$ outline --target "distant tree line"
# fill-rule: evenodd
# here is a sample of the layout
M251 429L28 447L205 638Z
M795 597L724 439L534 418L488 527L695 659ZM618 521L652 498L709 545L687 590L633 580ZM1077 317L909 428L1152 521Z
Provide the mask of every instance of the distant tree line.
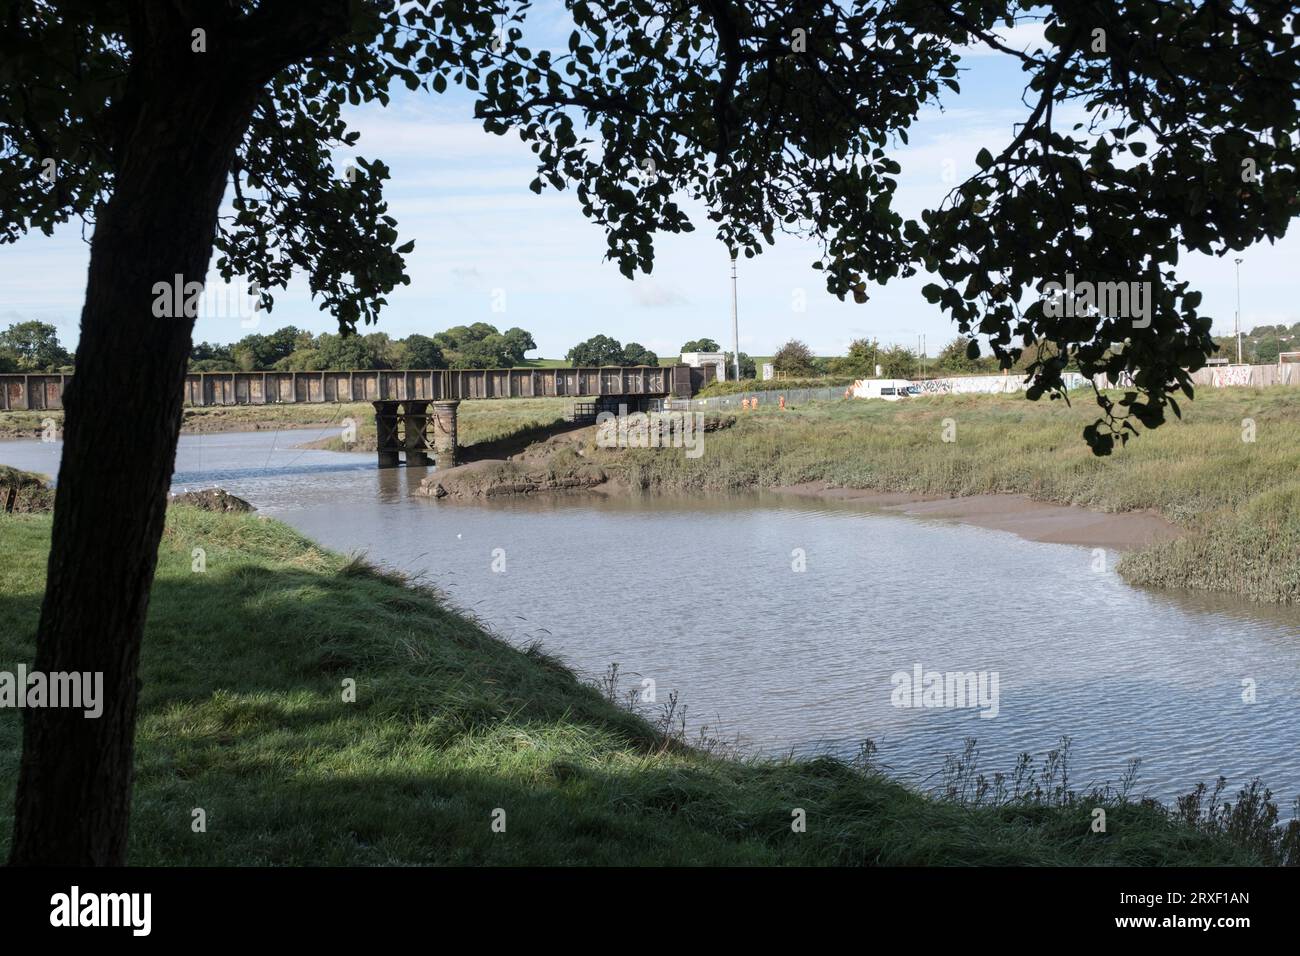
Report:
M567 352L566 359L572 367L659 365L658 355L635 342L630 342L625 346L609 336L599 334L576 345Z
M352 370L379 369L502 368L526 364L526 353L538 348L531 334L518 326L504 331L482 322L450 328L431 337L417 333L396 340L381 332L359 335L314 334L288 325L268 334L251 334L228 346L201 341L191 346L191 371ZM883 347L874 339L859 338L850 343L845 356L818 357L802 341L790 339L773 356L774 369L787 377L872 377L878 364L884 378L916 378L923 373L972 374L1001 372L997 358L982 353L976 341L960 335L944 346L936 357L923 360L914 350L898 345ZM60 343L55 325L35 320L13 323L0 334L0 372L31 373L73 369L73 355ZM623 345L607 335L597 335L571 348L565 358L572 366L658 366L659 356L634 341ZM1256 326L1242 336L1242 358L1246 364L1273 364L1281 352L1300 351L1300 323ZM726 357L728 379L734 377L732 355L709 337L684 342L679 352L722 352ZM1236 361L1236 336L1215 336L1219 356ZM740 353L741 379L756 377L756 362L744 351ZM1011 370L1021 371L1034 361L1037 351L1029 346Z
M1242 361L1247 364L1271 364L1277 362L1280 353L1300 351L1300 321L1290 326L1282 324L1257 326L1242 336ZM1215 336L1215 342L1218 347L1217 357L1226 357L1235 363L1237 343L1235 335Z
M861 378L876 377L878 367L879 377L901 379L960 374L993 374L1002 371L998 358L983 352L977 341L966 336L958 336L942 348L937 356L920 356L916 350L900 345L881 346L877 340L860 338L851 342L845 356L827 357L815 356L806 344L798 340L791 340L783 345L773 357L773 368L787 378ZM1012 367L1011 371L1025 371L1038 355L1038 349L1031 345L1024 348L1020 357Z
M518 327L502 332L485 322L466 326L457 326L430 337L416 333L397 340L382 332L343 336L330 333L314 334L289 325L268 334L251 334L228 346L201 341L192 347L190 365L191 371L294 371L394 369L495 368L518 366L526 362L526 353L538 347L530 333Z
M789 340L774 354L772 362L775 371L788 378L813 378L817 377L856 378L874 377L879 366L881 376L888 378L913 378L920 373L922 363L915 351L900 345L882 347L876 339L859 338L851 342L845 356L827 357L815 356L806 344L798 340Z
M56 327L48 323L32 320L12 324L0 334L0 372L18 372L23 373L56 371L72 367L73 357L59 342Z

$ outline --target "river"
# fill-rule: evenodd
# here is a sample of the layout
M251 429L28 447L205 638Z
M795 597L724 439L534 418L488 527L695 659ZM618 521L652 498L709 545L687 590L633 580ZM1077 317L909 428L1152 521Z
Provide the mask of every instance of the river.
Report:
M591 679L617 662L625 691L654 680L653 717L676 691L689 733L725 737L752 752L853 755L866 738L876 742L880 764L922 787L937 785L945 755L960 753L966 737L978 738L982 772L1010 771L1021 751L1040 755L1070 735L1072 787L1119 781L1130 758L1141 758L1136 790L1166 800L1223 774L1234 788L1259 775L1286 807L1300 789L1300 612L1131 589L1114 572L1114 552L1098 571L1093 549L1028 541L1008 533L871 511L860 504L757 495L699 499L572 496L466 504L413 496L423 470L377 470L373 455L296 449L316 432L265 432L183 435L178 449L175 488L223 487L329 547L418 575L515 645L535 641ZM987 693L979 706L898 706L903 681L920 672L975 673ZM54 475L60 446L34 441L0 442L0 463Z

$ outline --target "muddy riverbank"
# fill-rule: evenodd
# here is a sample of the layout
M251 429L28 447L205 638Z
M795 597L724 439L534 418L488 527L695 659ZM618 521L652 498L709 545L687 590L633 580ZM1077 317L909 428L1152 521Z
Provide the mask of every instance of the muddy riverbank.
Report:
M1015 494L987 494L953 497L830 487L824 482L809 482L777 489L780 493L831 500L852 501L881 510L919 518L948 519L989 529L1012 532L1028 540L1124 550L1132 550L1180 537L1184 531L1154 511L1112 513L1098 512L1076 506L1051 504Z

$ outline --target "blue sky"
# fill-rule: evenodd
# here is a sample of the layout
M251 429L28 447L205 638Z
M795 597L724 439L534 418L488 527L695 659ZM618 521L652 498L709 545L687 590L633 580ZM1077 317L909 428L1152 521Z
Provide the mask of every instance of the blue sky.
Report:
M728 257L698 208L687 204L698 231L657 239L655 273L628 281L605 259L603 230L584 218L572 191L534 194L527 188L534 175L531 151L517 140L485 134L472 118L471 97L454 88L443 95L401 92L387 108L368 106L350 111L350 123L362 135L355 154L384 160L393 170L387 193L403 239L417 241L407 263L412 284L393 293L377 328L395 337L481 321L503 328L519 325L533 333L540 347L533 356L560 357L576 342L601 332L671 356L685 340L707 335L731 347ZM922 333L932 355L956 333L948 319L919 296L924 276L871 288L867 304L841 303L826 292L820 274L810 268L817 248L811 243L778 236L778 244L756 259L739 261L740 349L753 354L769 354L790 337L802 338L819 354L840 354L853 338L869 336L914 347ZM928 109L911 132L911 144L893 152L903 167L898 195L900 212L911 217L940 202L951 186L974 170L974 156L983 145L996 152L1028 112L1021 102L1024 75L1006 56L973 49L963 61L962 95L948 94L944 110ZM88 256L78 222L46 237L36 234L0 250L0 325L35 318L55 324L65 345L75 344ZM1275 246L1262 244L1242 254L1242 327L1300 320L1293 278L1300 242L1294 232ZM304 281L278 293L274 312L249 328L241 318L200 316L194 339L226 342L288 324L318 332L335 330L334 320L312 302ZM1231 332L1236 296L1232 259L1188 255L1178 270L1205 294L1202 311L1216 317L1216 332ZM1035 29L1025 26L1010 37L1022 46L1034 43ZM340 173L351 157L339 154Z

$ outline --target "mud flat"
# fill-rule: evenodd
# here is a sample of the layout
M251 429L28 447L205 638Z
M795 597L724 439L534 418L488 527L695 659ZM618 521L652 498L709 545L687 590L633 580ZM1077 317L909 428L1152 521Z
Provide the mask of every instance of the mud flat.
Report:
M608 479L606 472L598 466L584 461L575 454L560 452L545 460L482 460L435 472L421 481L416 493L437 499L471 499L494 498L541 493L591 490L605 484Z
M1182 536L1183 530L1154 511L1140 511L1117 513L1096 512L1076 506L1052 504L1013 494L985 494L963 497L948 497L830 487L823 482L810 482L777 489L780 493L831 500L855 501L880 510L921 518L953 520L995 530L1008 531L1034 541L1125 550L1134 550Z

